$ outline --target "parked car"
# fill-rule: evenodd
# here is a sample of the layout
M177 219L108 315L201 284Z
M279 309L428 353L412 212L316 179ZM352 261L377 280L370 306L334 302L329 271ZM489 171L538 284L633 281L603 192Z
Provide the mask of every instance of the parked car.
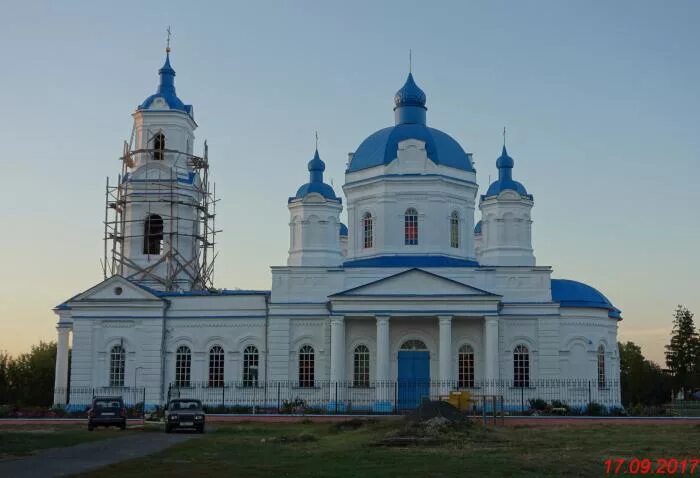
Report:
M98 426L116 426L124 430L126 427L127 415L125 406L122 397L94 397L90 408L88 411L88 430L91 431Z
M179 429L193 429L200 433L204 433L205 427L205 413L202 407L201 401L193 399L174 399L169 402L165 412L165 429L166 433L170 433L174 430Z

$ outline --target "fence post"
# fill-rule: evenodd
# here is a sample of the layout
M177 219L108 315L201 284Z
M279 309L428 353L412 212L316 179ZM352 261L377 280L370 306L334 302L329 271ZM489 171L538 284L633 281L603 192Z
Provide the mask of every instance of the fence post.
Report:
M521 411L524 415L525 408L524 410L524 386L522 386L520 387L521 393Z
M335 413L337 416L338 412L338 383L336 380L335 385Z
M394 414L398 413L398 386L396 380L393 385L394 385ZM386 382L387 387L388 386L390 382Z
M588 384L588 403L590 404L592 400L591 399L591 382L589 379Z
M222 406L222 412L225 413L224 408L225 410L225 390L226 386L224 382L222 385Z
M279 414L281 411L281 385L278 381L277 388L277 413Z

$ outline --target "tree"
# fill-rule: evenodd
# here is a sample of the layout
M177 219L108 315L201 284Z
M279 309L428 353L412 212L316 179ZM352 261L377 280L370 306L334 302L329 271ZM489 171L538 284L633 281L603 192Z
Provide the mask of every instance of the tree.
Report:
M700 357L700 340L693 321L693 313L680 304L676 310L674 316L672 333L670 343L665 347L666 365L673 376L676 389L685 393L692 392L693 388L700 384L699 379L700 370L698 364Z
M53 393L56 351L56 342L41 342L37 345L31 347L31 351L12 359L7 359L6 374L7 391L4 397L0 395L0 400L10 403L25 405L50 406L53 400ZM3 385L0 378L0 387ZM3 367L0 363L0 371Z
M637 404L650 405L657 405L665 403L670 399L672 391L671 377L656 364L644 358L640 346L629 341L625 343L618 343L620 358L620 380L623 405L628 406Z

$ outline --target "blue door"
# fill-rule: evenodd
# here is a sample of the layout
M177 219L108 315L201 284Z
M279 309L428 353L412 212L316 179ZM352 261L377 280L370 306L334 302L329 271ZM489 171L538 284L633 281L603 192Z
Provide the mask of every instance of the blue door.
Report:
M397 407L400 410L404 410L416 408L424 397L429 397L430 365L429 351L425 350L402 350L398 352L398 385L397 396L398 400Z

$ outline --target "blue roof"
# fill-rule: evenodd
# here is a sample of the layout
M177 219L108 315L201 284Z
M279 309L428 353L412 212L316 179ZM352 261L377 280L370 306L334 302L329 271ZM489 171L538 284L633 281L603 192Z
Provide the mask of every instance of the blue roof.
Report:
M621 311L615 307L603 294L594 288L586 284L577 281L564 279L551 279L551 285L552 301L559 302L561 307L571 307L594 308L607 309L609 318L621 319Z
M184 112L193 118L193 111L191 105L185 105L176 94L174 78L176 74L169 61L169 53L166 53L166 58L163 67L158 71L160 78L160 83L157 92L145 99L142 104L138 106L137 110L145 110L149 109L156 98L162 98L170 109L178 110Z
M501 156L497 160L496 164L499 171L499 179L492 183L483 197L487 197L496 196L506 190L512 190L527 198L532 199L532 196L528 194L526 188L520 183L512 179L512 169L514 165L514 161L508 154L505 145L503 147Z
M474 234L481 234L482 232L482 220L478 221L474 228Z
M317 193L329 200L341 202L341 199L336 196L333 188L329 185L323 182L323 173L325 170L325 164L320 158L317 150L316 149L313 159L308 163L309 177L310 175L309 182L301 186L294 197L289 197L288 203L296 199L300 199L312 193Z
M362 259L358 259L344 262L343 267L347 268L368 267L410 267L414 268L427 267L478 267L478 263L472 260L455 258L454 257L435 255L385 255Z
M341 236L348 236L348 229L346 225L342 223L340 223L339 234Z
M348 173L383 165L389 165L397 156L399 142L409 139L416 139L424 142L428 157L436 164L471 172L475 171L469 154L465 153L459 143L446 133L426 125L426 95L415 83L410 73L405 84L395 95L395 125L377 131L364 140L356 150L346 171Z

